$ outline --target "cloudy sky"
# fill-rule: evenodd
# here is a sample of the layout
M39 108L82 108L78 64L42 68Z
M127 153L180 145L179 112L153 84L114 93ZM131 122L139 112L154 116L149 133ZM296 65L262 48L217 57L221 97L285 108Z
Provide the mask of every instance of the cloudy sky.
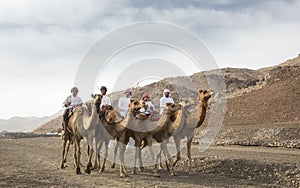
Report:
M179 0L167 1L129 1L67 0L63 1L57 0L0 0L0 80L1 88L0 97L1 103L0 118L9 118L13 116L41 116L54 114L59 110L62 102L73 85L76 72L81 61L88 49L99 39L111 31L122 26L143 21L160 21L175 24L188 30L197 35L207 45L220 67L243 67L255 69L280 63L290 58L297 56L300 51L300 1L287 1L274 0L270 1L252 0L205 0L183 1Z

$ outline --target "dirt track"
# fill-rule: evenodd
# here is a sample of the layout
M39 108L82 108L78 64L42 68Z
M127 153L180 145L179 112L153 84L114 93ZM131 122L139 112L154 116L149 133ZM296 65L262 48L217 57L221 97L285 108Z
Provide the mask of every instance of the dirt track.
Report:
M161 177L157 178L152 176L150 168L146 168L145 172L141 172L137 175L130 175L125 178L118 178L118 168L112 170L108 163L105 174L99 174L94 170L91 175L75 175L74 170L72 157L73 149L71 146L69 157L67 162L68 168L62 170L59 168L60 164L60 138L28 138L26 139L0 139L0 154L1 158L0 163L0 187L249 187L253 186L257 187L285 187L292 186L296 187L300 186L300 175L299 171L300 161L300 149L294 149L271 148L253 147L240 147L236 146L230 147L212 147L203 153L199 153L196 147L193 151L194 162L193 164L196 174L189 176L184 167L187 162L183 159L176 167L178 176L170 177L167 171L161 170ZM86 152L82 151L82 161L84 166L86 162ZM183 151L183 157L185 157L185 151ZM85 171L83 166L82 171Z

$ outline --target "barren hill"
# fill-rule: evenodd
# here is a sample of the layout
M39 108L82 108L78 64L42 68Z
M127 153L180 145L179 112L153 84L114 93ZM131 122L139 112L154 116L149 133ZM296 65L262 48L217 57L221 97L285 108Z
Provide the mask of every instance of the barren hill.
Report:
M254 90L237 97L227 100L227 110L224 125L241 124L265 124L272 123L285 122L300 121L300 102L299 98L300 94L300 66L295 65L295 66L281 66L274 68L269 71L269 77L266 81L265 86L257 90Z

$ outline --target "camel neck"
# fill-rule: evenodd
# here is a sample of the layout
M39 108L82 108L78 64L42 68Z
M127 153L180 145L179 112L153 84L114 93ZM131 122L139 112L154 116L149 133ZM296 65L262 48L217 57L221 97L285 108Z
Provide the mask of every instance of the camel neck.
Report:
M206 114L207 106L207 102L202 99L203 100L199 100L198 107L198 111L199 119L197 123L197 128L204 122Z
M97 119L98 119L96 114L95 113L95 109L96 108L92 107L92 111L90 116L86 107L82 107L82 110L84 110L83 114L79 115L82 117L77 117L80 119L78 119L81 125L79 128L82 135L83 134L87 131L93 129L97 123Z

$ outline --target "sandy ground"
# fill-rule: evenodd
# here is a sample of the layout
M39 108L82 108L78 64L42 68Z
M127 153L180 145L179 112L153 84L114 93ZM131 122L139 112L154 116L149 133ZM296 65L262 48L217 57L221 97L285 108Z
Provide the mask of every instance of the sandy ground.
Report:
M233 146L227 147L220 146L216 147L211 147L203 153L199 153L197 146L194 146L193 153L193 167L196 172L194 175L189 175L186 170L185 150L183 153L183 159L175 168L178 175L171 177L166 170L160 170L161 178L153 177L151 170L148 166L144 172L139 172L138 175L130 175L124 179L118 176L118 167L111 170L109 162L104 173L100 174L96 171L92 171L91 175L75 175L72 157L73 151L73 147L71 147L67 163L68 167L64 169L60 169L60 152L61 138L41 138L11 139L0 139L0 187L292 187L296 187L300 186L299 175L300 153L299 149L270 148ZM82 163L86 166L86 155L84 143L82 146ZM82 172L84 171L84 167L82 167Z

